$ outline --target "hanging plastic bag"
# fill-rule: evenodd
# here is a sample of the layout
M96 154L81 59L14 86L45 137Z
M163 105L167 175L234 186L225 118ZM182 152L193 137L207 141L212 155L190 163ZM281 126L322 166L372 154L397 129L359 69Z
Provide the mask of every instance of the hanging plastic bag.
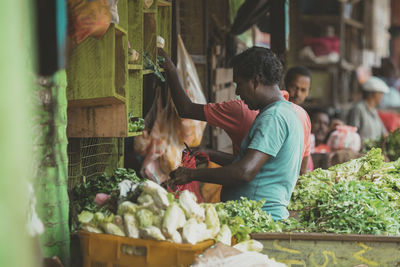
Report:
M92 36L98 38L104 35L108 28L109 27L111 18L110 11L107 0L68 0L67 3L68 10L69 30L69 35L73 41L78 44L80 43L89 36Z
M361 148L361 140L359 135L357 132L357 127L355 127L347 125L338 125L337 127L336 125L336 130L331 134L328 140L327 145L333 150L337 150L350 149L355 152L359 152Z
M201 84L194 64L191 58L184 45L180 35L178 35L178 46L177 50L178 56L177 69L178 75L188 96L193 102L201 104L206 104L206 100L202 90ZM195 147L200 145L206 123L205 122L187 119L181 119L176 128L181 142L185 142L187 144L191 147Z
M158 89L156 96L155 102L157 105L157 116L148 138L142 137L138 137L135 141L135 148L139 147L143 149L140 144L143 143L149 143L148 147L144 151L147 153L143 162L141 172L143 176L160 184L166 181L169 176L169 172L178 167L180 164L181 157L180 157L182 149L184 148L183 144L180 145L174 129L175 120L177 120L177 116L172 112L169 104L164 108L162 107L161 96Z

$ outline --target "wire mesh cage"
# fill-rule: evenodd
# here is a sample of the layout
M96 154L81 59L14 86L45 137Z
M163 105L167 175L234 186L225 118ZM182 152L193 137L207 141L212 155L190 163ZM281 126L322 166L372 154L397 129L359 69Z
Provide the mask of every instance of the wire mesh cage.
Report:
M121 141L117 138L70 138L68 146L68 156L69 160L68 167L68 187L71 189L78 184L85 180L91 179L105 172L110 163L111 157L115 154L119 154Z

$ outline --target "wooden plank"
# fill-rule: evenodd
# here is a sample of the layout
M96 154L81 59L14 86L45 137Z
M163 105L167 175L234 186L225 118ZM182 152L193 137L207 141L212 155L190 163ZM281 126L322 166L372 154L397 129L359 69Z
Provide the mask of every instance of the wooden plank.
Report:
M121 26L117 24L111 24L114 28L115 26L116 32L116 34L119 35L126 35L128 34L126 29L125 29Z
M360 29L364 29L364 25L360 22L350 18L345 18L344 21L346 24L354 27Z
M214 71L214 84L224 84L229 83L233 81L233 69L231 68L216 68Z
M128 29L128 39L130 44L130 48L135 49L139 54L139 59L136 64L143 65L143 42L144 26L143 22L144 19L142 9L143 11L143 0L128 0L128 24L129 22Z
M157 5L160 6L172 6L172 3L170 1L162 0L158 0Z
M156 62L157 49L156 45L157 33L157 14L149 13L145 13L144 16L144 36L143 34L144 40L143 38L144 46L144 52L148 52L150 55L152 62Z
M82 99L76 100L72 100L68 101L68 107L77 107L102 106L116 104L120 104L125 103L125 98L121 97L104 97L102 98Z
M128 137L131 137L138 136L143 134L143 132L128 132Z
M142 65L138 64L128 64L128 69L131 70L140 70L142 69Z
M67 137L123 137L127 136L127 116L125 104L116 104L114 105L100 106L96 107L68 108L68 114Z

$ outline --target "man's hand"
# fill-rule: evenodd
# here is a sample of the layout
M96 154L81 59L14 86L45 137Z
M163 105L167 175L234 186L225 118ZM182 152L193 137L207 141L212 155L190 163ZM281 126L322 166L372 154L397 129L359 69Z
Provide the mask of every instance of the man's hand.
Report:
M191 169L180 167L179 168L173 171L169 174L170 178L171 178L168 183L171 188L175 188L178 185L186 184L192 182L191 177Z

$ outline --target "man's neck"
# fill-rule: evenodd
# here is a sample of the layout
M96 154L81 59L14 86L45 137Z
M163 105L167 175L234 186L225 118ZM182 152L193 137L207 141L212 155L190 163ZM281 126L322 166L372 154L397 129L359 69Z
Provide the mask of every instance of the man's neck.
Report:
M368 108L371 109L375 109L376 107L375 99L371 98L367 98L366 100L365 98L365 102Z
M277 85L273 85L275 86L268 86L269 88L263 91L265 92L260 101L260 105L259 108L260 110L277 101L284 100L279 88Z

